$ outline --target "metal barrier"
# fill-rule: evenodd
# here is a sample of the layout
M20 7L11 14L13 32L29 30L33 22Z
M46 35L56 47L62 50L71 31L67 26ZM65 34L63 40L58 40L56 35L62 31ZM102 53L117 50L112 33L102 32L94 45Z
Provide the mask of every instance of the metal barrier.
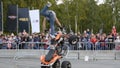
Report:
M90 60L102 60L100 59L105 60L107 59L112 60L120 60L120 51L114 50L70 50L68 54L65 58L66 59L73 59L84 60L86 56L88 56ZM1 49L0 52L0 58L13 58L15 60L20 59L24 58L22 59L27 58L35 58L39 59L41 55L43 55L47 54L48 50L40 50L26 49L21 49L11 50Z
M94 43L88 42L77 42L79 43L75 45L71 45L67 42L65 42L64 45L68 45L70 48L70 50L120 50L120 42L98 42ZM49 47L50 43L42 42L27 42L13 43L9 43L5 42L7 43L1 43L0 46L1 48L0 49L45 49L43 50L49 49Z
M18 44L15 42L3 42L5 43L0 43L0 49L17 49L18 48Z
M78 44L74 46L69 44L69 45L72 51L73 50L120 50L120 42L98 42L94 43L90 42L78 42Z
M69 44L69 45L72 51L73 50L120 50L120 42L98 42L94 43L90 42L78 42L78 44L74 46Z
M102 59L120 59L119 43L107 42L96 42L95 44L88 42L78 42L78 44L76 45L71 45L67 42L66 41L65 45L69 45L70 49L69 54L65 57L68 59L85 59L86 56L90 57L88 58L93 60ZM31 58L29 57L34 58L38 58L42 55L47 53L49 48L48 43L46 47L46 43L44 42L23 42L21 43L14 43L15 46L10 49L6 48L7 49L0 49L0 57L11 57L15 59L22 58L20 57L25 58L25 57L28 58L28 57ZM7 44L9 43L4 43L1 45L6 46L3 44Z

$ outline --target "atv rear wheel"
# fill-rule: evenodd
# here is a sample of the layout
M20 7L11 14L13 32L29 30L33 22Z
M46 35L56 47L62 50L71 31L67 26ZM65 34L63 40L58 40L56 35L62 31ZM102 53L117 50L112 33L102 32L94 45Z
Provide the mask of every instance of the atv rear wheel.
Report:
M60 68L60 61L58 60L53 64L52 68Z
M71 68L71 63L68 61L63 61L61 67L62 68Z
M51 67L45 66L41 66L41 68L49 68Z

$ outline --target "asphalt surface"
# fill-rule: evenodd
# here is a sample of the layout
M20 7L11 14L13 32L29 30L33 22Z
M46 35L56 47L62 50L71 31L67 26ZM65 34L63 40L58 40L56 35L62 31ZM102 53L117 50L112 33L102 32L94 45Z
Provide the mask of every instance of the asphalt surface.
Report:
M72 66L72 68L120 68L120 60L91 60L87 61L74 59L65 59L61 60L61 62L67 60L71 62ZM22 58L18 59L8 58L0 58L0 68L41 68L41 65L39 59L35 58Z

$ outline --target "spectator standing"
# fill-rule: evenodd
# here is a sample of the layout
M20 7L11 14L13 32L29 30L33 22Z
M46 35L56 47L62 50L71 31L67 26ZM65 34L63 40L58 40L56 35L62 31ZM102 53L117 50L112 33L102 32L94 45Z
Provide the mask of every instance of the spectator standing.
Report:
M116 35L117 33L116 28L114 25L112 28L112 35L114 38L115 41Z
M2 47L2 35L0 35L0 50Z
M95 45L97 41L97 39L95 35L93 34L91 34L90 41L92 45L91 48L94 49L96 48Z
M99 43L100 41L100 49L102 50L106 50L107 48L105 41L105 37L103 36L101 36L100 39Z
M115 49L114 48L114 42L113 44L114 40L114 36L113 38L112 34L108 34L107 38L105 40L107 44L109 50Z
M117 36L115 42L114 40L115 45L115 49L118 50L120 50L120 36Z
M87 50L91 50L91 46L90 39L88 37L87 33L84 33L82 39L81 37L81 41L84 43L82 43L82 47Z
M33 42L35 42L35 44L33 48L35 49L39 49L40 47L39 43L41 40L41 39L38 34L35 34L33 38Z

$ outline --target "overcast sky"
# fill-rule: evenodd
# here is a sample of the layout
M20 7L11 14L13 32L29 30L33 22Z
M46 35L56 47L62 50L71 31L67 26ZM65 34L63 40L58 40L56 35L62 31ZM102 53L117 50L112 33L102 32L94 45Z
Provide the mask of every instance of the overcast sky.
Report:
M58 5L63 3L63 0L56 0L56 4ZM98 4L103 4L105 0L94 0L99 2L96 4L100 5Z
M104 2L104 0L98 0L98 6L99 4L103 4ZM97 1L97 0L96 0L96 1Z

